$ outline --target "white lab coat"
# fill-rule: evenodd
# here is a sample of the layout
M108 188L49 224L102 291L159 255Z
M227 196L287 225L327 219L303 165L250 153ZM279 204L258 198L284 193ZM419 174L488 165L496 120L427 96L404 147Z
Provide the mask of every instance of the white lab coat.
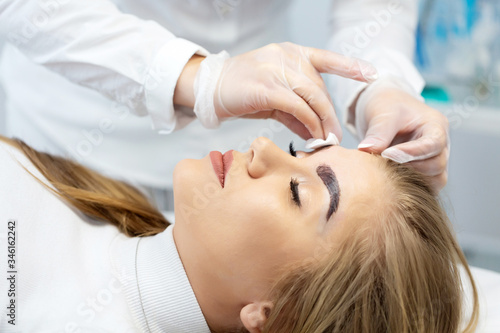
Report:
M28 0L22 1L6 0L0 7L0 28L8 41L0 65L0 74L7 98L7 134L21 138L36 148L71 157L90 167L137 184L160 188L170 187L173 167L182 158L201 158L211 150L247 149L255 137L265 135L282 144L292 138L291 132L270 120L235 120L225 122L218 130L206 130L196 121L180 131L171 131L184 127L193 119L190 112L174 107L172 100L175 85L184 65L194 53L205 54L226 49L233 55L271 43L287 40L286 18L287 0L170 0L123 0L112 2L108 0ZM411 62L414 46L414 32L417 20L417 1L358 0L332 1L331 11L332 29L329 47L334 50L370 60L378 66L380 72L398 75L418 93L424 84ZM331 89L338 112L345 109L365 84L331 76ZM390 12L396 2L398 11Z

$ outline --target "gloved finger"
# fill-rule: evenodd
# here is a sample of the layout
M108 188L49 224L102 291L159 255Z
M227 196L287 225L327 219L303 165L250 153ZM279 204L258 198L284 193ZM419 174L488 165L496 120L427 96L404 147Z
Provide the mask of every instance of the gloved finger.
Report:
M333 108L334 115L334 119L335 123L331 125L335 126L334 132L326 131L325 134L327 136L331 133L337 133L336 136L339 142L341 142L343 134L341 124L340 126L340 121L335 110L335 107L329 91L328 90L321 74L312 67L311 66L312 70L307 74L309 79L313 81L324 93L329 102Z
M274 119L280 122L288 128L293 132L298 135L305 140L312 138L312 137L308 129L299 121L295 117L288 113L278 110L265 110L250 114L246 114L239 117L249 119Z
M282 111L291 115L303 124L313 137L318 138L324 138L324 133L322 123L320 118L305 100L292 91L286 88L282 88L272 93L273 98L268 101L268 108Z
M357 58L347 57L331 51L307 47L303 47L305 53L308 57L310 62L319 72L333 74L363 82L367 82L369 83L375 81L378 77L378 73L376 68L368 62Z
M308 129L299 121L295 117L288 113L279 110L275 110L271 117L276 120L283 124L293 132L298 135L305 140L312 138L312 137Z
M305 75L319 87L320 87L322 91L323 91L330 101L333 106L333 102L331 98L330 94L327 88L324 80L320 73L311 65L313 64L309 64L309 66L302 66L302 71L304 75Z
M379 154L387 148L391 143L393 141L399 130L397 117L396 117L390 113L384 113L373 118L368 125L368 128L364 138L358 146L358 149L367 152Z
M323 91L319 86L314 84L311 79L295 75L293 73L288 75L288 81L292 90L306 102L317 115L321 122L323 130L323 135L315 138L325 138L332 131L340 141L342 137L342 131L340 123L336 115L334 107L330 99L328 94Z
M314 67L310 66L311 70L309 71L303 71L311 81L322 90L333 109L334 115L334 120L337 124L333 123L327 126L331 125L338 129L333 130L338 132L337 138L340 142L342 139L342 128L340 124L340 121L336 113L334 104L329 91L321 75ZM325 136L332 132L326 131ZM324 128L328 128L325 125Z
M424 129L421 137L415 140L399 144L389 148L382 152L382 156L393 160L399 163L405 163L417 160L425 160L441 153L448 145L448 137L446 131L440 126L433 126L432 124L428 124Z
M441 153L437 155L424 160L417 160L409 162L408 165L412 166L415 169L424 174L428 176L437 176L446 171L447 169L448 160L449 152L447 147Z

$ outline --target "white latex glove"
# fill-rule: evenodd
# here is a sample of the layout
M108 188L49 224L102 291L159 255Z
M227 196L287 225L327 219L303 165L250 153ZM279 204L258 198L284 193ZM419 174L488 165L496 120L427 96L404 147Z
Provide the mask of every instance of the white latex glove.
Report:
M194 83L195 103L194 111L204 126L210 128L217 127L221 120L232 117L261 118L272 118L281 122L303 138L325 138L331 131L341 140L342 136L341 129L329 94L320 73L329 73L364 82L371 82L377 78L377 70L370 64L358 59L346 57L330 51L304 47L289 43L269 45L231 58L224 51L217 55L209 55L201 64Z
M401 80L393 77L383 77L367 87L360 95L357 101L355 111L355 127L358 135L362 140L357 149L374 153L381 153L383 157L393 160L399 163L408 163L424 174L431 177L432 184L437 193L447 182L447 167L449 156L448 119L438 111L424 104L422 98Z

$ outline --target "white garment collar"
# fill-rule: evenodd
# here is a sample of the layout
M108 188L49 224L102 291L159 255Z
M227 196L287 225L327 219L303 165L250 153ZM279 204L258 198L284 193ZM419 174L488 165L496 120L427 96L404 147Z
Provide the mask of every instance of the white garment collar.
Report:
M142 332L195 333L209 333L210 331L199 306L177 251L173 237L173 226L169 226L165 231L154 236L138 238L129 238L121 234L113 241L110 247L110 257L114 274L121 283L135 322Z

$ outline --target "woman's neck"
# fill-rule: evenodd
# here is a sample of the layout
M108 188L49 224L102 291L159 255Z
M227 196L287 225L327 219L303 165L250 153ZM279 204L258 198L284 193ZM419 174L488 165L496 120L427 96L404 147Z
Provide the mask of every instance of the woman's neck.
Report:
M233 283L222 282L220 275L221 272L217 270L216 260L210 260L210 255L206 253L198 253L196 244L190 244L193 240L189 237L184 237L181 225L176 223L173 230L174 240L180 257L192 288L205 319L212 331L222 331L230 327L239 327L242 325L238 315L243 304L239 304L233 289Z

